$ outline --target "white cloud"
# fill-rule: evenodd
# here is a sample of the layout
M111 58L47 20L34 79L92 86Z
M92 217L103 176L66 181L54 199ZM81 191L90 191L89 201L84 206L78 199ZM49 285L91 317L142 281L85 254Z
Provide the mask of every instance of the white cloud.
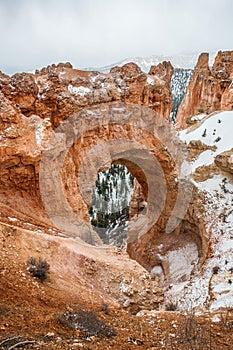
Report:
M0 0L0 40L1 46L0 69L10 71L21 69L26 70L61 61L71 61L76 67L99 66L114 62L127 57L136 56L146 56L161 53L169 54L184 51L206 51L218 48L232 48L233 21L230 16L233 11L233 1L227 0L90 0Z

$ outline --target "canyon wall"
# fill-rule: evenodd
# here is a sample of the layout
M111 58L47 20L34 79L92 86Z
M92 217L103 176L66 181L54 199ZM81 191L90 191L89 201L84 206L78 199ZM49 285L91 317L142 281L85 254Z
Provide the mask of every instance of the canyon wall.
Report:
M189 84L187 88L185 96L178 110L177 119L177 127L182 129L188 126L189 118L196 115L205 113L206 114L221 110L233 110L233 87L232 83L233 79L233 51L224 51L226 52L219 51L214 62L213 67L209 67L209 53L203 53L200 55Z

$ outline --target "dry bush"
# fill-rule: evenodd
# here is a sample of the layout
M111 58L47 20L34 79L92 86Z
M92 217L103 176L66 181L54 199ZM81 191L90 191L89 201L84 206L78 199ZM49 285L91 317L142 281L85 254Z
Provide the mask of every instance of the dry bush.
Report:
M166 304L165 309L167 311L177 311L178 310L178 306L177 303L169 302L171 303Z
M67 326L72 329L77 329L81 330L84 336L97 336L110 338L116 335L115 330L109 327L101 320L97 316L94 311L88 311L84 309L80 309L80 310L72 312L71 311L67 311L57 316L58 320L62 325Z
M167 341L167 345L169 349L195 350L213 350L212 343L212 337L211 330L208 324L203 325L199 323L193 310L191 312L186 315L184 315L183 326L176 338L176 339L168 337Z
M103 302L102 303L100 310L102 312L106 314L107 315L109 315L109 308L107 303Z
M220 270L219 266L214 266L212 270L213 275L214 274L218 274L219 270Z
M32 257L28 260L27 265L28 263L28 271L30 275L36 278L41 282L44 282L49 276L49 270L50 266L46 261L41 259L40 257L39 259L33 258Z
M221 312L220 319L221 317L220 325L223 331L232 331L233 329L233 308L226 308L228 309L224 312Z

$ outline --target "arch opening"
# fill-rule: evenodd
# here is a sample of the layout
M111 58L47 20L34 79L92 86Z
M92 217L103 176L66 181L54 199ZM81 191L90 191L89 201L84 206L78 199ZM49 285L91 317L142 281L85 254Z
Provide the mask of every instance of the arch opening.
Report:
M92 199L91 206L89 211L90 221L94 230L96 231L104 244L116 246L121 246L126 244L128 224L132 218L141 214L145 214L147 205L143 192L146 193L147 189L143 188L132 174L128 167L124 165L126 163L122 160L118 160L113 162L108 170L104 171L98 173L94 189L92 195Z

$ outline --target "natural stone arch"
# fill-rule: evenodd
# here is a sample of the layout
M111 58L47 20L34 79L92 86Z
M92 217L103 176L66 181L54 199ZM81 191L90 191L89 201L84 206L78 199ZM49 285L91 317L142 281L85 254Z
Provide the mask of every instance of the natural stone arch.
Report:
M143 107L118 103L82 110L80 114L66 120L56 131L51 139L47 150L43 155L41 164L40 181L44 203L50 217L58 227L71 236L76 236L91 244L100 244L99 239L88 221L88 208L97 173L107 169L114 162L127 165L130 171L141 183L144 192L148 194L148 206L147 215L132 221L129 226L128 250L132 257L140 251L139 255L148 254L162 237L175 230L178 224L183 218L188 206L190 196L190 192L186 181L182 181L180 177L180 169L183 159L183 151L182 146L174 136L169 123L149 109ZM142 249L137 248L142 240L150 243ZM178 239L172 234L173 239ZM84 168L88 168L88 173Z
M142 235L149 231L149 229L159 218L162 211L166 212L167 217L164 221L164 226L176 201L177 185L173 179L178 176L176 166L165 149L162 153L161 151L162 145L159 139L155 139L152 135L145 131L131 127L130 130L117 124L109 125L107 132L105 127L98 129L98 138L94 141L97 129L82 135L70 149L65 160L63 170L63 180L65 184L66 192L66 198L73 209L84 221L89 222L89 217L88 213L91 203L91 198L98 172L106 170L114 163L125 165L131 173L138 181L142 188L144 195L148 202L148 213L150 217L147 224L143 219L140 225L128 231L135 231L134 240L138 233Z

